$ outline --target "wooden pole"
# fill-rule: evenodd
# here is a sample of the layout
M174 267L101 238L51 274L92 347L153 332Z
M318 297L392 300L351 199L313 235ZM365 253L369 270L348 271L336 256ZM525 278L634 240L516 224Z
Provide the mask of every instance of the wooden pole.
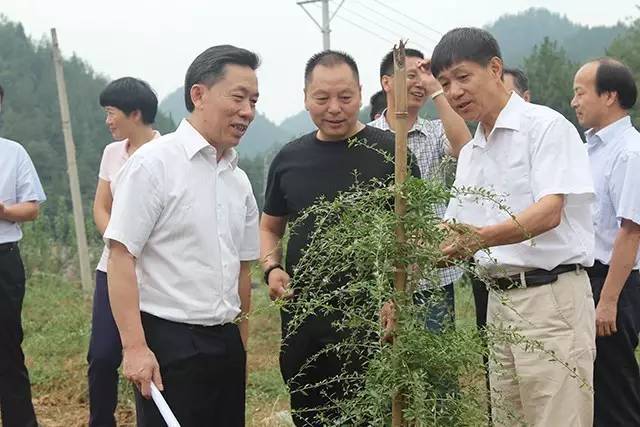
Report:
M396 231L396 238L398 245L404 245L406 238L403 220L406 213L406 201L400 190L406 179L407 171L407 137L408 133L407 90L407 77L405 63L405 43L401 40L398 46L394 46L394 69L395 115L395 182L397 190L395 196L395 212L397 220ZM404 402L402 390L396 390L392 403L392 427L400 427L404 425L403 414ZM396 265L394 282L396 291L404 293L406 289L407 274L405 262L399 261ZM401 310L400 305L396 304L396 310ZM398 312L395 316L399 319ZM397 344L397 338L393 343Z
M72 202L77 246L80 268L82 288L85 293L90 293L92 286L90 270L88 248L82 204L79 182L74 141L72 131L63 67L63 59L59 48L56 29L52 27L51 31L52 41L52 50L53 60L57 84L61 118L67 161L67 169L69 180Z

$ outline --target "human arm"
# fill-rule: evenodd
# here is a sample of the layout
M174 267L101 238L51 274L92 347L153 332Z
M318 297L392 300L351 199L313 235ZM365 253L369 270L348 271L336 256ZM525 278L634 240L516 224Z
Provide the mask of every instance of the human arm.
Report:
M150 382L154 382L161 391L163 388L159 365L154 354L147 345L141 321L139 303L139 294L135 269L136 260L128 250L125 245L115 240L110 240L110 254L108 264L108 289L111 308L121 339L123 351L123 375L137 386L143 396L147 398L151 397Z
M251 269L252 261L241 261L240 267L238 293L239 293L241 310L239 322L239 327L240 333L245 350L245 352L248 348L249 330L249 315L251 307Z
M615 238L608 272L601 292L599 301L596 308L596 327L598 336L610 336L617 332L616 320L618 299L624 287L630 273L634 268L640 242L640 225L630 220L623 219Z
M34 220L37 218L39 211L39 202L29 201L27 202L18 203L11 205L6 205L0 202L0 219L12 222L25 222Z
M560 194L551 194L543 197L523 211L513 217L499 223L480 227L476 227L469 225L465 226L463 232L456 232L457 236L446 244L442 249L445 256L452 258L466 258L471 256L479 250L492 247L519 243L537 236L557 227L560 223L564 206L564 196Z
M274 216L263 213L260 222L260 232L261 260L262 266L265 271L272 266L277 265L282 263L282 257L281 242L287 223L287 217L281 216ZM269 295L272 300L290 296L289 286L290 278L284 269L280 268L275 268L270 271L268 279Z
M124 375L137 386L143 396L150 398L150 382L152 381L162 390L162 382L158 362L146 342L141 320L139 294L135 266L163 209L162 185L155 175L149 172L140 159L132 160L123 167L118 180L118 189L113 202L112 213L104 235L111 249L107 269L110 304L123 346L123 367Z
M95 224L100 234L103 236L109 222L113 200L109 182L100 178L96 190L93 207L93 215Z

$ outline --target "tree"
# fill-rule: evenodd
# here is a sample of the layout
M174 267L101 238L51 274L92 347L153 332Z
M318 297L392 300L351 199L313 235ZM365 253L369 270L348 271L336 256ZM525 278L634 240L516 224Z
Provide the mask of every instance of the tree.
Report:
M575 114L570 105L573 94L573 78L579 66L568 59L564 50L558 46L556 41L545 38L542 44L535 46L531 55L524 59L524 67L529 79L529 84L532 95L532 102L550 107L562 114L579 128Z
M638 19L629 27L630 28L616 39L607 50L607 55L613 58L620 60L630 67L634 75L636 83L640 85L640 19ZM632 113L632 118L636 127L640 127L640 108L637 103Z

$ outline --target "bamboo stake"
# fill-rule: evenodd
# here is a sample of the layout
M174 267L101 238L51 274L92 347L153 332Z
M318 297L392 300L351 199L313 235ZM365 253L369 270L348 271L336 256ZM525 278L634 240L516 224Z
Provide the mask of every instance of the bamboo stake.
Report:
M395 196L395 214L397 219L396 232L396 240L399 245L404 245L406 238L403 220L406 213L406 201L400 190L406 179L407 171L407 138L408 126L407 121L408 117L407 106L407 83L405 61L405 43L401 40L398 46L394 46L394 66L395 118L395 184L397 189ZM404 425L403 415L404 401L401 390L397 390L392 402L392 427L400 427ZM406 265L400 260L396 265L394 282L396 290L401 293L405 293L407 277ZM396 304L396 310L401 310L400 305ZM397 344L397 339L393 342ZM400 315L396 314L397 319Z
M52 52L57 84L61 118L67 161L67 169L72 200L77 247L80 265L82 288L85 294L89 294L92 287L92 283L89 262L88 248L79 182L75 149L70 118L69 108L64 77L62 56L59 48L56 30L52 27L51 31L52 41Z

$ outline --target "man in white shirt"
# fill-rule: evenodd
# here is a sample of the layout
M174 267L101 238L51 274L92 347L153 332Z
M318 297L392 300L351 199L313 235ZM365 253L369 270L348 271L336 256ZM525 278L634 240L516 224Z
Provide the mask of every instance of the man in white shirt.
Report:
M257 207L247 175L237 167L238 157L235 149L254 117L258 93L256 72L260 60L254 53L229 45L208 48L193 61L185 76L185 103L190 116L181 122L176 131L140 148L123 167L116 181L112 213L105 235L111 250L108 266L109 298L122 343L124 375L136 385L138 426L163 426L159 412L149 398L151 380L161 390L182 426L244 426L245 371L248 328L246 317L250 303L250 263L259 257Z
M19 249L19 243L23 235L19 224L35 220L39 214L40 206L46 199L38 174L27 152L19 143L0 137L0 411L2 415L2 425L7 426L34 427L38 425L31 398L31 387L22 347L23 333L21 317L23 301L25 294L25 272ZM5 93L0 85L0 107Z
M517 95L508 93L502 81L503 65L497 42L487 31L473 28L458 28L446 33L433 51L432 70L440 82L451 105L464 119L479 121L474 139L461 149L454 186L459 191L448 207L447 217L468 225L468 232L460 233L443 245L443 252L452 259L474 256L476 264L498 291L491 290L488 307L488 323L502 330L509 328L527 339L543 346L545 351L527 349L527 342L519 344L498 339L491 345L494 357L490 366L493 419L496 425L513 425L520 421L533 426L591 426L593 415L592 375L595 351L594 305L587 275L582 267L593 264L593 230L590 210L593 194L588 157L576 129L560 114L546 107L527 103ZM470 187L482 188L495 194L500 203L467 193L462 189Z
M574 80L574 97L572 101L579 123L586 128L587 145L594 180L596 199L594 209L595 249L595 264L588 271L596 305L597 353L594 370L595 405L594 410L594 426L610 427L640 425L640 372L635 355L640 331L640 254L638 250L640 239L640 134L632 125L629 112L637 100L637 88L631 71L623 63L607 58L585 64L577 73Z

